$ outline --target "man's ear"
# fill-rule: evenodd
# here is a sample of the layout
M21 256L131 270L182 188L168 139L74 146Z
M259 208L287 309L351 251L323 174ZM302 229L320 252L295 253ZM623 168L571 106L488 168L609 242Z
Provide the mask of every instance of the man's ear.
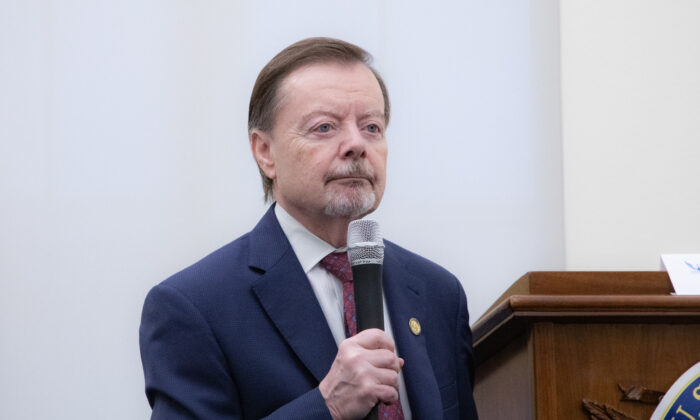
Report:
M252 152L255 159L259 167L265 174L269 178L275 180L275 168L274 161L271 154L271 136L265 132L254 128L249 134L249 138Z

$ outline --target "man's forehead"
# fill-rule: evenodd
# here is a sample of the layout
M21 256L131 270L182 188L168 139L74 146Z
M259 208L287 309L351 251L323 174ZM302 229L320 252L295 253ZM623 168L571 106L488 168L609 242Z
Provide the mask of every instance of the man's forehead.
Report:
M351 72L353 76L361 75L373 84L381 91L379 84L370 68L361 62L325 61L304 65L295 69L282 80L281 85L282 90L291 87L297 87L306 82L322 81L324 77L341 76L348 76Z
M287 101L301 95L320 100L324 89L344 91L339 93L355 93L379 100L383 115L384 98L380 85L371 69L361 62L338 62L333 61L309 64L294 70L282 80L278 93L277 104L281 108ZM334 103L334 98L341 101L342 97L327 97L327 107Z

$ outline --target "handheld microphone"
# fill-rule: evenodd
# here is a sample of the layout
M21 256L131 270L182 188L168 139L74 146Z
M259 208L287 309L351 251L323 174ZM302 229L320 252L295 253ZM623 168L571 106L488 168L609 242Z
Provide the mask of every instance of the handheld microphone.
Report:
M355 220L350 223L348 229L348 258L352 268L355 306L358 332L370 328L384 329L382 275L382 267L384 255L384 247L378 223L372 220Z
M382 267L384 255L384 247L378 223L372 220L355 220L350 223L348 229L348 258L352 268L354 289L355 311L357 322L357 332L374 327L384 330L382 275ZM366 415L365 420L378 420L378 404Z

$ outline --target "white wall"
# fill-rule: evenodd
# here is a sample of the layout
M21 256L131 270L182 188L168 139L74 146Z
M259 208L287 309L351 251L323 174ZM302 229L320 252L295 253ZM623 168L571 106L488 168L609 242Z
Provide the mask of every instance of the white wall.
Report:
M564 269L561 163L558 16L557 2L489 2L487 6L474 2L457 2L440 8L403 6L392 9L386 30L386 50L377 53L379 67L385 73L395 105L389 132L389 174L387 194L377 215L388 237L442 264L460 277L468 294L472 320L476 320L511 283L527 271L539 269ZM424 23L423 31L406 22Z
M148 417L137 339L141 305L149 287L250 229L264 210L258 176L246 140L247 101L257 72L279 49L301 38L317 35L335 36L354 42L373 52L390 88L395 113L389 131L389 181L384 203L376 215L388 237L441 263L463 279L474 320L506 286L527 270L564 267L560 128L559 123L558 10L556 1L445 2L361 1L346 5L318 0L300 2L76 1L27 0L3 2L0 18L0 390L0 419L127 419Z
M677 1L649 0L640 1L608 0L591 1L561 0L562 92L566 245L566 264L568 269L632 270L658 270L660 253L700 253L700 79L700 2L692 0Z

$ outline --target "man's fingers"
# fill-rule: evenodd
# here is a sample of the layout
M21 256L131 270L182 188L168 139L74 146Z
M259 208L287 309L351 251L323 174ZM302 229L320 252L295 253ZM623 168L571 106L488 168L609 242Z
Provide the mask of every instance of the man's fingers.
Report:
M371 376L365 377L361 384L359 384L358 389L360 395L372 396L377 399L373 402L375 403L379 401L386 402L391 402L399 399L398 389L398 375L394 370L380 369L376 369Z
M389 403L399 400L399 393L397 388L390 386L377 384L375 388L373 395L377 396L380 402Z
M329 372L319 385L319 390L334 418L348 418L362 417L370 407L380 401L390 403L397 401L399 397L399 374L404 361L395 354L394 342L383 331L376 329L370 329L362 332L341 342L338 352Z
M358 366L365 362L374 367L391 369L399 373L403 364L403 359L399 358L394 352L393 348L389 349L384 347L392 347L388 346L378 348L367 348L361 344L371 342L376 338L372 336L366 337L359 342L355 339L356 336L345 340L341 343L337 357L338 358L351 364ZM390 345L388 341L383 342ZM382 336L385 333L381 332Z
M367 349L385 349L394 352L395 350L395 346L394 342L384 331L377 329L369 329L360 332L356 335L348 339Z
M398 373L401 369L403 359L398 358L393 352L385 349L378 350L367 350L362 357L373 366L377 368L388 369Z
M399 380L399 376L397 372L393 370L389 369L377 369L374 374L374 377L377 382L382 385L390 386L398 390Z

